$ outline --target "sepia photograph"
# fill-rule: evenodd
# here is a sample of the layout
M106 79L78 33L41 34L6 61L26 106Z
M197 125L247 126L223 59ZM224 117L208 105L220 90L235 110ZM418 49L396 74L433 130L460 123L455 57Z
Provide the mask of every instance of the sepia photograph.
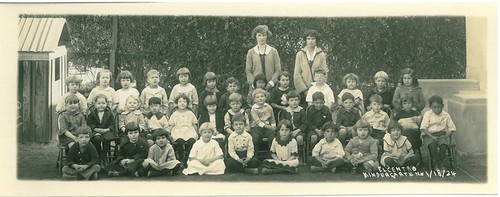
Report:
M1 184L9 188L4 195L313 195L420 194L497 194L497 135L496 131L497 47L497 5L481 3L349 3L130 3L74 4L1 4L3 28L2 44L6 44L4 70L5 89L10 89L8 115L4 148L10 160L3 169L10 169ZM83 185L96 190L81 189Z

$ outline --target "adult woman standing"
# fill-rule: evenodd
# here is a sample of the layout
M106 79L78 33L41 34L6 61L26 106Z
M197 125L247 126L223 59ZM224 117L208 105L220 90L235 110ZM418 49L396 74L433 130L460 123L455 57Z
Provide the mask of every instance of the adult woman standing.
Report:
M266 90L272 88L277 82L278 75L281 70L281 66L280 59L279 55L276 49L272 47L267 44L267 38L272 36L272 34L269 30L267 25L257 25L252 32L252 37L256 38L257 42L256 46L248 50L246 58L246 70L247 82L250 87L250 91L253 90L252 86L255 76L259 74L264 74L268 82L266 86Z
M315 70L320 69L324 69L328 74L328 68L327 66L325 54L322 49L316 46L318 41L320 40L320 34L315 30L306 30L303 37L305 41L305 47L300 50L296 55L296 58L294 72L294 84L296 91L303 94L305 99L308 89L312 86L313 78L313 74Z

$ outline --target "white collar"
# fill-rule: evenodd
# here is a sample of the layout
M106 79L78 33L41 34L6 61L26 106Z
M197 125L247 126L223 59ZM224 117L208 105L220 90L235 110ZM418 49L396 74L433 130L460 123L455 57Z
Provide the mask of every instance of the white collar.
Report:
M288 112L300 112L300 110L304 109L300 106L298 106L294 109L291 109L290 106L288 106L284 109Z
M264 53L266 54L266 55L270 53L272 47L266 44L266 49ZM258 54L260 54L258 45L257 45L252 49Z

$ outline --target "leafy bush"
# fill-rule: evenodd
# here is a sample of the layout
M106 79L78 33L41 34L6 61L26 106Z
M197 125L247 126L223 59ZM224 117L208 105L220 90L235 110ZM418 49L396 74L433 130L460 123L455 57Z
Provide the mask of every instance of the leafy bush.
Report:
M225 91L224 80L230 76L237 77L244 85L245 79L245 59L247 50L257 43L251 36L252 29L259 24L267 24L274 35L267 42L276 48L280 55L283 69L289 70L292 74L296 53L303 45L302 33L307 29L316 29L323 35L319 45L327 54L327 60L330 71L328 82L337 93L343 88L340 80L346 73L353 72L361 78L361 89L365 90L371 86L371 79L375 72L383 69L390 75L392 87L398 81L400 69L407 67L415 68L420 78L465 78L466 57L465 50L465 17L370 17L328 18L240 17L174 16L120 16L119 20L117 61L119 69L132 71L137 79L137 89L142 90L145 86L145 73L153 68L162 72L161 85L169 91L178 82L175 76L176 70L181 67L189 68L192 75L192 83L201 91L203 74L210 70L218 74L218 88ZM68 22L72 43L68 57L74 64L95 67L108 67L111 47L112 16L65 16Z

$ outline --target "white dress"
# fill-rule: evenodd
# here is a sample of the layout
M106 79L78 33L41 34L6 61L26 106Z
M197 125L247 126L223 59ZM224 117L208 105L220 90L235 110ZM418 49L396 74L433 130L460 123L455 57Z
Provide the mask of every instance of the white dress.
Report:
M219 175L224 174L225 169L225 165L223 159L219 159L214 161L208 166L203 165L202 163L196 160L189 160L187 163L188 167L181 172L186 175L193 174L197 173L201 175L205 174L210 175ZM201 139L196 141L193 146L189 155L189 158L193 158L202 159L212 158L218 156L223 156L222 150L217 142L211 139L207 144Z
M180 111L179 110L174 112L171 116L169 122L168 120L169 125L173 126L171 133L171 135L174 141L175 141L180 138L186 140L190 139L191 138L198 139L198 135L193 126L193 125L197 123L197 120L195 116L192 111L188 110Z
M386 166L385 159L388 157L391 157L398 161L400 165L405 163L411 157L416 155L413 153L410 154L409 151L413 149L411 144L405 136L400 136L395 142L390 136L390 134L385 134L384 138L384 152L381 157L380 161L382 166ZM397 155L397 157L389 156L388 155L388 153L391 153ZM405 155L402 157L400 156Z
M285 165L292 167L296 167L299 165L297 144L296 140L292 138L286 145L280 145L275 138L272 142L270 150L272 154L273 153L277 155L276 156L281 160L267 159L264 161L269 162L276 164L280 164ZM295 159L291 160L288 159L293 156L297 156Z

